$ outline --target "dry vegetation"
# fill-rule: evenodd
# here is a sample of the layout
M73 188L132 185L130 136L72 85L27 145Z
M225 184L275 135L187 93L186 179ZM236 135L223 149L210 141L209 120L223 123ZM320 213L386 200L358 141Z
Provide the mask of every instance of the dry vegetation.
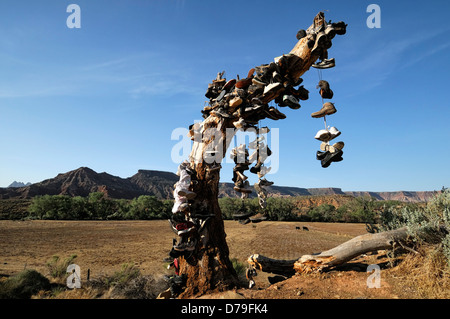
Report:
M174 235L169 229L167 221L0 221L0 275L3 279L27 269L34 269L51 279L48 262L55 256L66 258L76 255L75 263L81 267L82 289L70 290L65 288L61 279L52 279L52 284L60 284L52 293L40 292L34 298L153 298L167 286L161 276L173 273L166 269L167 262L163 261L168 255ZM381 251L377 254L364 256L337 270L325 274L296 276L272 285L274 275L259 272L256 278L256 286L251 290L242 287L236 292L248 298L449 298L449 273L445 271L445 260L433 248L427 247L417 255L401 254L394 258ZM245 267L247 257L255 252L278 259L294 259L300 256L328 249L366 232L364 224L313 223L295 222L266 222L242 225L234 221L224 221L231 258L237 259L237 264ZM370 289L366 287L367 264L378 263L382 269L382 288ZM298 230L295 226L307 226L310 231ZM87 270L90 269L90 281L86 282Z

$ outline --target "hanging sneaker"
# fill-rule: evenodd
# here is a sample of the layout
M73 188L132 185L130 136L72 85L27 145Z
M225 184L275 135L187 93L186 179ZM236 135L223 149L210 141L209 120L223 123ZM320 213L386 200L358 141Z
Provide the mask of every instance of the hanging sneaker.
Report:
M324 169L325 168L329 167L332 162L338 162L343 160L342 155L343 155L343 151L342 150L338 150L338 151L333 153L329 152L327 152L327 153L323 159L321 161L321 165Z
M284 95L283 98L283 104L291 108L292 109L298 109L302 106L299 103L298 99L296 98L292 95Z
M331 140L331 134L328 130L322 129L323 130L319 130L315 136L315 140L316 139L320 141L327 142L330 140Z
M259 180L259 185L262 186L270 186L274 184L274 182L270 181L269 181L265 178L263 178Z
M330 140L331 140L339 136L341 133L336 127L332 127L329 129L330 135Z
M344 142L340 141L341 142L334 143L334 144L329 146L329 148L328 148L331 153L333 153L343 149L344 147Z
M322 142L320 145L320 150L323 151L327 151L329 147L329 143L327 142Z
M314 118L319 118L324 117L324 116L333 114L337 112L336 108L335 108L333 103L329 102L325 103L324 103L320 111L312 113L311 116Z
M320 80L316 88L320 88L320 90L319 92L322 98L326 99L330 99L332 98L334 94L332 90L331 91L330 86L328 82L324 80Z
M292 92L293 95L301 100L308 100L309 96L309 91L302 85L297 89L293 89Z
M335 66L335 59L333 58L329 59L323 59L321 62L313 64L312 67L319 69L326 69L331 68Z
M269 107L268 113L269 112L273 114L273 115L279 119L285 119L286 117L286 115L278 110L274 107Z

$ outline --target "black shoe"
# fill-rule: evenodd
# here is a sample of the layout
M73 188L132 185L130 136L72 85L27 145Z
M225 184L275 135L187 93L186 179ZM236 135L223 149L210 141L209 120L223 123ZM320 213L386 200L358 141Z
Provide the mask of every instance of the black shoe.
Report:
M297 40L300 40L306 36L306 31L302 29L298 31L296 36Z
M319 160L321 160L325 158L329 153L328 151L323 152L319 151L317 151L316 155L316 159Z
M333 153L328 152L328 153L321 161L321 165L324 169L325 168L329 167L332 162L338 162L343 160L342 155L343 155L343 151L341 150L338 151Z
M346 30L347 24L346 24L342 21L340 21L336 23L332 23L332 27L334 28L337 35L342 35L346 34Z
M293 90L293 95L301 100L307 100L309 97L309 92L303 85L298 88L299 89Z

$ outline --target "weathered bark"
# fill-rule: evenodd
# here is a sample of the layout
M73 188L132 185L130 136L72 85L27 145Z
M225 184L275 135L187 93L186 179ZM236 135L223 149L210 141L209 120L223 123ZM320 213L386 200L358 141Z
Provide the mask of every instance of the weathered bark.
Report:
M258 270L279 274L291 274L295 272L300 273L318 272L327 270L338 265L340 265L364 253L391 248L396 243L400 243L406 240L408 236L407 228L403 227L395 230L372 234L366 234L358 236L334 248L315 255L304 255L297 259L288 261L284 260L278 260L255 254L248 258L248 262L250 266Z
M293 266L296 272L301 272L305 273L326 270L335 266L340 265L362 254L369 252L391 248L393 247L394 243L405 241L408 235L406 226L398 229L374 234L366 234L358 236L336 247L316 255L305 255L301 257L295 262Z
M212 172L207 171L207 165L204 160L205 151L212 142L217 143L215 139L204 135L209 128L218 130L220 139L217 145L222 146L220 154L222 160L234 134L234 128L233 123L239 118L224 118L211 115L204 120L200 139L194 137L194 142L190 156L190 161L196 173L194 177L195 183L192 184L192 189L197 195L192 204L192 209L206 210L215 215L208 223L196 250L193 254L193 258L180 258L180 273L187 276L186 288L180 298L196 295L200 295L215 289L222 290L229 289L237 285L237 276L229 259L229 254L221 211L218 202L218 188L220 177L220 170ZM285 66L287 70L286 76L294 82L302 76L319 57L317 53L313 55L305 37L299 40L290 53ZM285 90L281 89L277 94L262 98L263 103L269 103ZM309 29L313 28L314 24Z
M293 275L295 272L293 266L297 259L291 260L280 260L274 259L257 254L254 254L249 257L247 261L251 267L251 268L265 272L268 272L281 275Z

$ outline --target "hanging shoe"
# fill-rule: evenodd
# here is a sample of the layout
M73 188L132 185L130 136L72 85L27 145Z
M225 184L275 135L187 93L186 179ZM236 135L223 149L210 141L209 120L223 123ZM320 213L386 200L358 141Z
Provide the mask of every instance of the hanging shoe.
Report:
M329 167L332 162L338 162L343 160L342 156L344 151L340 150L334 153L328 152L327 153L323 159L321 161L321 165L324 169L325 168Z
M302 29L298 31L296 35L297 40L301 40L302 38L306 37L307 34L305 30L303 29Z
M320 52L321 49L322 51L324 47L327 40L327 36L326 36L325 32L319 32L317 35L315 43L312 49L311 50L311 54L316 54Z
M344 23L346 22L340 21L336 23L332 23L332 27L335 29L335 33L338 35L342 35L346 34L346 30L347 24Z
M292 92L294 96L301 100L308 100L309 96L309 91L302 85L297 89L293 89Z
M262 186L270 186L274 184L274 182L269 181L265 178L263 178L259 180L259 185Z
M319 118L324 117L324 116L333 114L337 112L336 108L335 108L333 103L329 102L325 103L324 103L320 111L312 113L311 116L314 118Z
M322 129L323 130L319 130L315 136L315 140L316 139L320 141L327 142L330 140L331 140L331 134L328 130Z
M335 66L335 59L333 58L329 59L325 59L318 63L313 64L312 67L319 69L326 69L331 68Z
M340 141L341 142L334 143L333 145L329 146L329 151L332 153L336 152L343 149L344 147L344 142Z
M196 193L191 191L187 189L182 189L178 191L178 195L184 197L189 200L190 200L196 197Z
M327 142L322 142L320 145L320 150L326 152L324 151L328 151L329 145L329 143Z
M320 152L322 151L317 151L316 155L316 159L319 160L323 160L329 153L328 151Z
M291 108L292 109L298 109L302 106L299 103L298 99L296 98L292 95L284 95L283 98L283 104Z
M278 110L274 107L269 107L268 113L269 112L279 119L285 119L286 117L286 115Z
M329 129L330 135L330 140L332 140L340 135L341 133L336 127L332 127Z
M332 90L331 91L330 86L328 82L324 80L320 80L316 88L320 88L320 90L319 92L322 98L326 99L330 99L332 98L334 94Z

